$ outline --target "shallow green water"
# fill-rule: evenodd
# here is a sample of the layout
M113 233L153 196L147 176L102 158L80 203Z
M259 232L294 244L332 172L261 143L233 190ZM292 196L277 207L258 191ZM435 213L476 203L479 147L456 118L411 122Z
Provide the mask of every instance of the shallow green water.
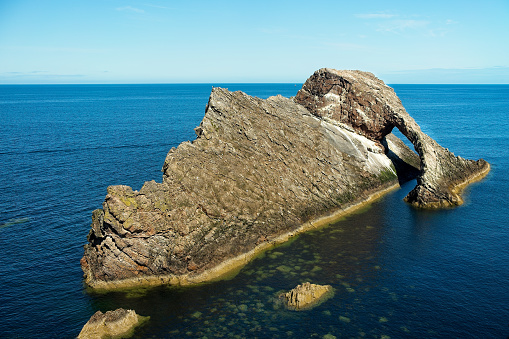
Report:
M332 225L299 236L289 242L266 252L242 269L235 277L228 280L182 288L174 287L162 287L111 293L95 296L98 308L106 309L111 306L133 308L140 314L152 316L150 322L136 332L136 338L155 337L239 337L322 337L327 335L363 337L398 336L413 332L433 334L433 324L427 324L416 314L407 314L409 304L419 301L419 294L413 284L394 284L391 269L385 265L384 243L386 239L388 219L384 221L388 204L397 203L407 208L401 200L402 192L398 191L371 206ZM307 281L319 284L331 284L335 290L335 296L313 309L305 311L290 311L283 308L277 302L277 294Z

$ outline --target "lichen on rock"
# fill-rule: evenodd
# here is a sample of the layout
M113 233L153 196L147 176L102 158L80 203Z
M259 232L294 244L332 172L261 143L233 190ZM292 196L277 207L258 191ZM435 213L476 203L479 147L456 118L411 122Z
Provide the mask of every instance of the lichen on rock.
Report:
M281 293L278 297L282 302L285 307L291 310L301 311L302 310L307 310L317 306L334 295L334 291L331 285L324 285L312 284L309 282L296 286L296 287L288 292Z

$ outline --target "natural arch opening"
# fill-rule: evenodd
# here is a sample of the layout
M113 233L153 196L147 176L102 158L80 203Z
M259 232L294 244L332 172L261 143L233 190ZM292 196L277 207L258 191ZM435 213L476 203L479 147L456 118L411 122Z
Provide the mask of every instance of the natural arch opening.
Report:
M385 139L395 127L413 144L414 148L420 159L420 170L417 176L417 186L406 196L405 201L417 207L428 208L440 208L460 205L462 201L459 192L464 185L483 176L488 172L490 167L487 162L481 159L476 161L464 159L454 154L421 131L420 127L406 111L393 89L370 73L358 71L341 71L325 68L317 71L308 79L295 97L295 101L305 107L317 117L330 119L354 129L357 133L380 144L389 156L390 150Z

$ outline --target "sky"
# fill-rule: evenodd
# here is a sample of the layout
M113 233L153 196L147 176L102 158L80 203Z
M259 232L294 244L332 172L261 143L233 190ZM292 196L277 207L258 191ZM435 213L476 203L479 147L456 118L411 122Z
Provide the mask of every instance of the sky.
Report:
M315 71L324 67L339 69L357 69L371 72L389 84L408 83L509 83L509 0L371 1L358 0L268 1L238 1L87 0L0 0L0 84L77 83L242 83L251 82L302 83Z

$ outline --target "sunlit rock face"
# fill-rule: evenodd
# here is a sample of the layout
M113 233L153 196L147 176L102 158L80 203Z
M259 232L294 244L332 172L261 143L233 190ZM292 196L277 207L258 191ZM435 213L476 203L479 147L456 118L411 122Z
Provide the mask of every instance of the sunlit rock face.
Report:
M112 311L108 311L105 313L98 311L92 316L82 329L77 338L80 339L95 339L122 338L128 337L133 332L135 328L148 319L149 318L140 316L133 310L128 310L121 308Z
M417 178L418 185L408 194L405 200L415 206L426 208L435 208L457 206L463 202L458 192L461 186L489 172L489 164L483 160L467 160L455 155L421 131L420 127L406 111L393 89L387 86L380 80L370 73L358 71L341 71L325 68L317 71L308 79L296 96L295 101L301 104L318 117L335 121L343 125L351 127L354 131L382 145L386 144L385 138L395 126L411 141L421 160L420 172Z
M309 78L295 98L271 97L265 100L220 88L213 88L201 124L195 130L198 138L170 150L164 162L162 183L147 181L138 192L127 186L111 186L101 209L93 211L91 228L81 265L85 275L85 281L90 287L107 289L140 285L189 284L214 279L243 265L261 251L315 226L317 221L332 214L336 215L397 184L403 178L414 178L419 173L418 184L406 199L416 206L446 206L458 204L461 198L450 188L489 168L486 162L465 160L453 155L424 134L402 106L394 91L370 73L321 69ZM390 132L396 126L412 141L421 159Z
M328 299L333 295L334 291L331 285L323 285L313 284L309 282L306 282L285 293L280 294L279 297L285 307L291 310L299 311L311 309Z

